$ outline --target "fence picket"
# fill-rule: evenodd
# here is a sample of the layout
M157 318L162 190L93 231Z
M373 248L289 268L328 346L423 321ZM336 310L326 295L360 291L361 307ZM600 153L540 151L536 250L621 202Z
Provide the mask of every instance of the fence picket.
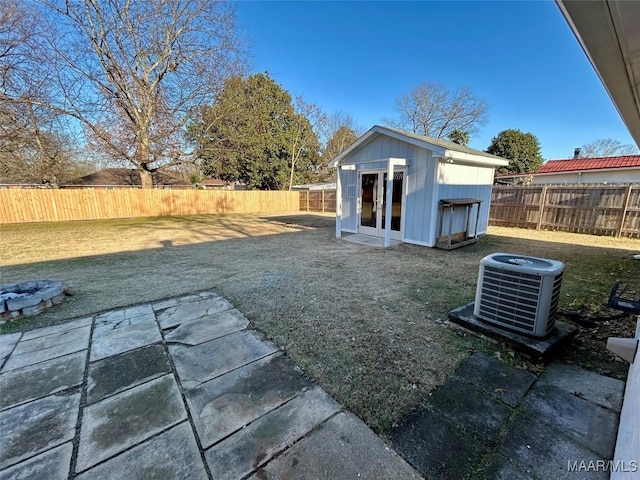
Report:
M209 214L228 213L261 213L295 211L300 211L299 192L277 191L224 191L120 189L116 190L94 189L72 189L66 190L44 189L0 189L0 223L17 223L140 217L147 216Z
M640 239L640 184L614 186L606 185L493 186L490 214L490 225L559 230L604 235L626 236ZM535 222L527 213L538 212Z

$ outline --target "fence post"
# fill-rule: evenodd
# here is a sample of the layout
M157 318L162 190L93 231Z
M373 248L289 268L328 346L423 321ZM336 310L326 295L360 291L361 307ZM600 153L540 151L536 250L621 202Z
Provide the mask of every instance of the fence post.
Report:
M541 226L546 199L547 186L546 184L542 186L541 198L539 208L539 216L538 221L536 226L536 230L540 230Z
M616 237L621 237L624 227L626 216L627 211L632 190L632 185L630 184L626 190L626 194L622 209L620 223L618 228L616 232Z
M306 211L309 212L310 210L309 198L310 196L310 191L307 191L306 194Z
M325 210L325 190L322 190L322 194L321 198L322 204L322 211L324 214Z

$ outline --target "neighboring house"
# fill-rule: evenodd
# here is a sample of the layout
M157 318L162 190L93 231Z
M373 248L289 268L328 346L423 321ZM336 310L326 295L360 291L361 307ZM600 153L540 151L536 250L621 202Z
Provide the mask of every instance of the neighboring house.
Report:
M441 224L440 201L446 199L478 200L469 220L465 210L454 212L452 225L447 222L447 232L464 230L470 224L477 225L477 233L486 233L494 172L494 168L508 165L508 160L454 143L375 125L329 164L337 169L336 237L344 232L365 234L384 238L384 245L389 247L392 238L408 243L434 247L444 233Z
M291 190L298 191L311 191L336 190L336 182L324 182L322 183L307 184L297 185L293 185Z
M107 168L79 178L75 179L67 184L61 186L61 188L103 188L107 189L122 188L141 188L140 172L136 169L118 168ZM193 188L195 187L186 181L178 177L165 172L154 172L152 175L154 188Z
M244 185L236 182L231 182L219 179L206 179L196 184L197 188L216 190L244 190L246 189Z
M640 183L640 155L626 156L603 157L593 158L575 158L563 160L549 160L536 172L529 174L513 175L505 174L496 176L496 183L521 184L587 184Z
M38 183L39 184L33 183L17 183L12 181L12 180L0 178L0 188L5 189L9 188L16 189L41 189L50 188L50 186L46 184Z

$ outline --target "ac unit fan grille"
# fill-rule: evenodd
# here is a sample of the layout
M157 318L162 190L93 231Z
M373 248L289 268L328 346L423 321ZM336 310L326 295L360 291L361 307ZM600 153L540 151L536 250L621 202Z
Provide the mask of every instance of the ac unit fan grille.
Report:
M542 282L542 277L534 274L493 267L486 265L484 270L479 309L481 317L530 332L534 332L536 320L538 313L538 303ZM547 333L553 328L561 284L562 274L558 274L554 281Z

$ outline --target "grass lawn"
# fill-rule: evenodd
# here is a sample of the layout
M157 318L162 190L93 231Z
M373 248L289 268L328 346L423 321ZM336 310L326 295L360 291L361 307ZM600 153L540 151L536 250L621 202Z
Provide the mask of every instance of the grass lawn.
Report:
M417 405L453 371L459 363L475 350L497 351L502 358L518 366L534 368L502 346L494 346L450 328L445 323L448 311L474 299L480 258L490 253L501 251L557 259L566 263L560 307L597 309L605 302L614 280L628 277L633 265L630 254L640 251L640 241L555 232L542 232L494 227L477 244L450 252L409 245L385 249L370 248L334 238L333 216L301 214L274 216L251 215L174 217L8 225L0 225L0 283L42 278L61 278L72 294L63 304L38 316L3 326L3 331L26 330L113 308L211 289L227 297L257 327L285 349L302 368L336 398L378 431L388 428ZM565 354L565 360L614 376L623 377L627 368L606 352L604 344L610 333L630 335L634 327L632 318L601 323L595 328L582 330Z

